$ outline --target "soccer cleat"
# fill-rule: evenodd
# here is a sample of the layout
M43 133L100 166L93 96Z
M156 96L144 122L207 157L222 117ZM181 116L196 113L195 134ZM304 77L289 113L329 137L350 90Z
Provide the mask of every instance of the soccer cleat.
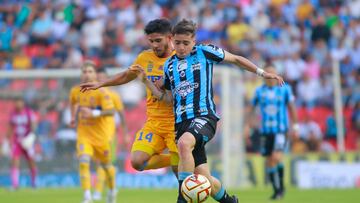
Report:
M96 190L93 194L93 200L95 201L99 201L103 198L102 197L101 193L97 192Z
M105 202L110 203L116 203L116 200L117 194L115 190L109 190L107 196L107 201Z
M283 194L279 192L275 192L270 198L270 200L278 200L283 198Z

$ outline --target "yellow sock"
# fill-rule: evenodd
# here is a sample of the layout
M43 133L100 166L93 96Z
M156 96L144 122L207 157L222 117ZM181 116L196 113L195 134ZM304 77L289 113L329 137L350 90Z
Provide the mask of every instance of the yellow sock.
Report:
M105 167L106 176L107 176L106 180L107 186L108 184L109 189L114 189L116 185L116 170L114 166L113 165Z
M105 173L104 169L100 166L98 166L97 169L97 179L95 187L95 190L100 193L102 193L104 185L105 179L106 174Z
M83 190L90 190L91 186L90 168L90 166L89 162L80 162L79 167L79 171L81 186Z
M147 164L144 169L147 170L152 169L156 169L170 166L171 164L171 159L170 154L156 154L151 157L147 163Z

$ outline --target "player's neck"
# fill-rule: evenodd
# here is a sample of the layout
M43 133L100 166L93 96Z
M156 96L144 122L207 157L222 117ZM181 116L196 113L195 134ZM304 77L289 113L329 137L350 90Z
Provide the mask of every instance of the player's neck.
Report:
M159 57L161 58L166 58L170 57L173 51L173 49L170 49L170 48L166 50L162 56Z

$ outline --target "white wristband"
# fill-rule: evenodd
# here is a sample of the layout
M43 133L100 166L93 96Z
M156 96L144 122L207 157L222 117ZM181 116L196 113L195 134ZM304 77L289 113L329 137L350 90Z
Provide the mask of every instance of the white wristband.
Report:
M101 110L95 109L93 110L92 111L92 115L93 117L97 117L101 115Z
M256 69L256 74L259 76L263 77L265 72L263 69L259 68Z

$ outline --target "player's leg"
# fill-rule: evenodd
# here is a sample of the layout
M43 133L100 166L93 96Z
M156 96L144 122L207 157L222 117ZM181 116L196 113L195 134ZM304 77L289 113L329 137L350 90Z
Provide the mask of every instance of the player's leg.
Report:
M272 199L276 199L278 198L278 194L280 191L280 185L278 172L277 167L277 163L273 156L275 141L275 135L273 134L267 134L269 135L264 135L262 145L262 154L265 158L266 162L266 173L270 182L271 182L273 190L273 195L269 198Z
M92 202L91 188L91 184L90 165L91 158L93 155L93 149L91 145L85 142L78 142L77 145L77 149L79 164L79 172L81 187L82 188L84 192L83 203L88 203Z
M95 190L93 194L93 200L101 200L102 196L102 192L104 187L104 185L106 181L106 175L104 170L102 166L98 163L97 164L96 173L96 177Z
M31 180L31 184L34 189L36 186L37 169L36 163L33 157L33 152L29 151L27 151L24 149L22 149L23 151L24 156L28 164L30 170Z
M177 178L178 176L178 172L179 156L177 146L175 142L175 138L174 129L171 128L171 131L165 134L164 139L165 144L169 151L170 155L170 163L172 170Z
M105 184L105 182L107 186L108 184L105 171L101 165L99 162L97 165L97 180L95 186L95 190L93 194L93 199L96 200L101 200L102 196L102 192ZM111 142L111 159L114 166L115 166L116 161L117 147L117 138L118 137L114 136L112 141Z
M116 201L116 192L117 194L116 187L116 169L112 163L112 159L110 151L111 151L111 146L110 142L104 142L103 145L95 147L94 157L98 160L100 161L101 166L104 170L106 178L106 182L109 189L108 192L107 199L107 203L115 203Z
M284 184L284 165L282 159L283 161L283 151L284 151L286 147L287 139L285 134L277 134L275 138L274 149L274 150L271 156L272 156L273 161L276 165L278 175L279 179L279 195L282 197L284 194L285 189Z
M11 150L12 151L11 164L10 174L12 186L13 189L17 189L19 186L19 181L20 173L19 169L20 163L21 149L19 144L15 142L13 142Z
M131 161L132 165L136 170L141 171L151 169L156 169L166 167L170 165L171 158L169 154L159 154L164 150L165 146L163 139L156 131L157 121L148 121L145 125L136 135L135 140L132 146L131 155Z
M177 145L179 154L178 173L178 183L179 181L178 198L177 203L186 203L185 199L184 198L181 193L181 186L185 178L190 175L193 174L195 167L195 163L194 158L192 152L195 146L196 142L194 135L189 132L185 132L178 138Z
M203 176L207 177L211 184L211 194L212 198L218 202L225 203L237 203L238 201L237 197L229 195L221 183L218 179L212 176L211 176L209 168L207 163L205 163L198 165L195 169L195 173L205 175ZM199 163L203 162L201 160L206 160L206 157L205 150L204 148L204 153L201 153L195 156L198 158L195 158ZM205 159L204 158L205 155Z

